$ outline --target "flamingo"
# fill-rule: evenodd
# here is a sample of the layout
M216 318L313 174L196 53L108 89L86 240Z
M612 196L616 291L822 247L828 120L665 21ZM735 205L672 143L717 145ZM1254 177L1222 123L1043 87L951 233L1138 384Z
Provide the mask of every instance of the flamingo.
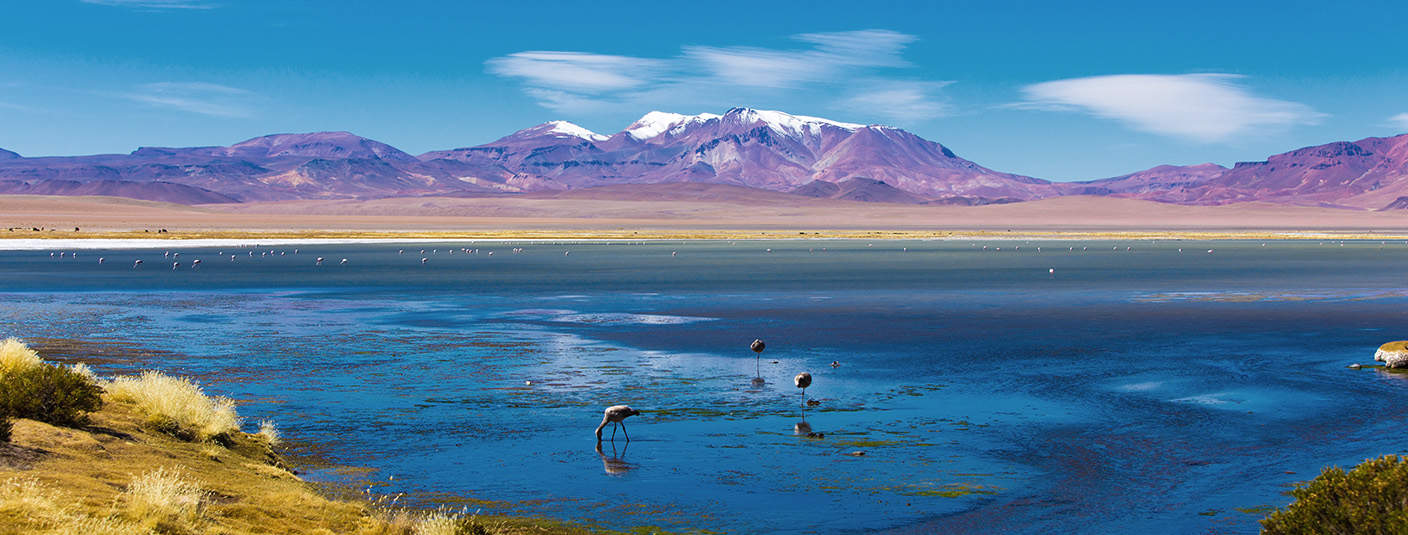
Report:
M138 259L134 261L133 268L137 267L143 263L143 260L139 259Z
M324 259L323 257L317 257L315 260L315 265L321 266Z
M812 377L810 373L806 372L801 372L794 377L794 383L796 387L802 389L803 405L805 408L806 402L805 389L811 385L812 381Z
M99 264L103 264L105 262L105 258L101 257L97 260Z
M196 259L192 261L191 267L192 269L196 269L201 263L201 259Z
M342 258L340 261L340 265L345 265L350 261L346 258Z
M425 264L428 262L428 258L423 257L421 260L422 265L423 264Z
M639 415L640 411L633 409L626 405L615 405L605 409L603 419L599 426L596 428L595 433L598 443L602 442L602 431L608 423L616 424L613 428L613 433L610 440L614 443L614 436L618 426L625 435L628 442L629 440L629 434L625 431L624 420L630 416Z
M760 376L760 356L766 347L765 342L760 339L755 339L750 345L750 349L755 352L755 374L754 382L759 384L763 382Z

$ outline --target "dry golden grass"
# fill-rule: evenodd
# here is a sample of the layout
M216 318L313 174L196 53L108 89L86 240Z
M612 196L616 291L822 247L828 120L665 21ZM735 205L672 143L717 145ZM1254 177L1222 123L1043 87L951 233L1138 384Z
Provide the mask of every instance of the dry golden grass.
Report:
M255 435L264 439L271 447L280 445L282 441L281 436L273 421L265 419L260 421L259 426L259 430Z
M16 338L8 338L0 342L0 376L7 374L38 367L44 364L38 354Z
M232 400L218 397L214 398L206 396L199 385L187 379L168 376L157 371L147 371L135 377L117 377L105 385L107 401L134 404L146 417L147 423L157 429L191 440L221 439L239 430L240 420Z
M143 526L156 530L161 526L182 526L199 527L201 523L203 504L208 495L195 483L177 471L162 467L135 477L118 498L122 505L124 516Z

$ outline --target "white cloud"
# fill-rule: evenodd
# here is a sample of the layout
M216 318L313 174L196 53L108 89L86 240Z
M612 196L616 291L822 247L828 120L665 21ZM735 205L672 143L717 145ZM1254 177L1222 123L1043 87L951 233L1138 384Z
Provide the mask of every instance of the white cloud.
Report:
M931 119L952 114L952 106L940 97L934 94L953 82L933 82L887 81L864 88L851 94L839 102L836 107L868 116L878 116L900 124Z
M534 87L588 93L627 89L637 87L654 77L666 66L664 61L633 57L573 52L543 51L527 51L489 60L487 64L490 72L504 76L519 78Z
M864 111L882 110L887 118L935 117L947 112L947 104L933 93L948 83L896 82L900 87L857 93L854 86L884 87L888 70L910 67L901 54L916 37L883 29L841 32L797 34L791 37L804 46L796 48L767 48L736 46L685 46L675 57L655 58L607 55L573 51L525 51L486 61L488 72L521 81L525 91L543 106L563 113L588 113L606 110L663 107L735 106L766 100L787 99L802 93L821 100L836 102L834 107Z
M1317 123L1323 115L1303 104L1257 96L1235 82L1241 76L1211 73L1175 75L1116 75L1058 80L1023 87L1024 101L1013 107L1054 111L1082 111L1095 116L1119 121L1137 130L1205 142L1221 141L1261 128Z
M197 10L212 9L218 6L214 3L204 0L79 0L83 3L108 6L125 7L147 10Z
M253 93L243 89L203 82L159 82L140 85L135 91L115 95L131 101L158 107L174 109L208 116L234 118L250 116L252 112L245 103Z
M1408 131L1408 112L1400 113L1389 118L1389 124L1396 128L1404 131Z

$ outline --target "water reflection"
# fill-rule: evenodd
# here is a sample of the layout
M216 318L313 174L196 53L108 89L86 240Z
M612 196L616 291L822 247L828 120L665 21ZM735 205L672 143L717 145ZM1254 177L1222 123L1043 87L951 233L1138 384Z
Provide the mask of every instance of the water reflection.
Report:
M610 442L612 451L609 456L603 451L602 443L598 442L595 448L595 451L601 459L605 473L612 476L620 476L637 467L625 461L624 457L629 446L629 441L623 445L618 453L614 442Z
M813 432L811 425L804 419L794 424L794 434L804 436L812 434Z

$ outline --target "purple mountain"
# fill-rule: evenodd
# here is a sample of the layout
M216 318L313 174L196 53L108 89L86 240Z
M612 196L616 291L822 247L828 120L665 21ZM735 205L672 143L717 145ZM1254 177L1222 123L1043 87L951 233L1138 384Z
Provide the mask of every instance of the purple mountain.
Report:
M652 111L616 134L602 135L561 120L524 129L484 145L410 155L391 146L345 132L269 135L226 147L140 148L130 154L28 158L0 149L0 193L75 195L114 195L192 204L297 199L361 199L381 197L563 191L634 184L693 183L738 186L802 196L881 202L955 204L1013 202L1065 195L1117 196L1187 204L1222 204L1252 201L1381 209L1408 196L1408 135L1308 147L1228 169L1217 165L1161 166L1123 176L1083 182L1054 182L991 170L960 157L942 145L893 127L840 122L773 111L734 107L723 114L684 115Z
M1316 206L1332 206L1352 208L1385 208L1408 194L1408 134L1387 138L1368 138L1353 142L1339 142L1303 148L1270 157L1266 161L1238 163L1230 169L1210 164L1191 166L1162 166L1125 176L1066 185L1067 194L1115 195L1182 204L1216 205L1250 201Z

